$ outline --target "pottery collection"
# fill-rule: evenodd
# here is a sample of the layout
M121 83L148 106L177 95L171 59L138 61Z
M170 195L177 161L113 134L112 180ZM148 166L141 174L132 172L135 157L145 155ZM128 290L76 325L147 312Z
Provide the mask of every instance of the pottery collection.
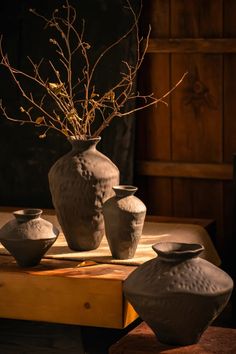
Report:
M0 230L0 241L3 245L15 259L18 265L22 267L32 267L39 264L43 256L56 240L59 234L59 230L51 223L41 217L42 211L41 209L24 209L13 212L15 218L6 223Z
M49 185L57 217L62 229L69 247L73 250L78 251L88 251L98 248L105 233L104 226L104 221L102 209L103 203L114 194L113 186L119 184L119 170L110 159L96 149L96 145L100 140L100 138L81 140L75 138L70 140L72 147L71 151L59 159L52 167L49 172Z
M133 195L137 191L137 187L126 185L119 185L112 187L116 194L106 201L103 206L103 211L105 223L105 229L109 247L113 258L118 259L126 259L133 258L139 242L142 233L146 212L146 207L140 199Z
M220 313L226 305L230 297L233 287L233 282L229 275L219 268L211 263L199 257L199 255L204 247L199 244L189 244L181 243L168 242L164 243L158 243L152 247L156 252L158 256L148 261L141 265L125 280L123 289L126 297L140 316L150 327L156 335L159 341L172 345L189 345L197 342L205 330Z
M116 259L129 259L134 257L143 229L146 213L146 206L135 194L137 187L129 185L119 185L119 170L108 158L97 150L96 146L100 139L79 140L75 138L70 140L72 147L71 151L57 160L49 172L49 184L53 202L58 220L70 249L76 251L88 251L98 248L105 234L112 257ZM205 249L199 244L195 244L168 242L159 242L152 247L158 256L142 264L133 271L124 282L123 287L124 295L134 308L142 320L147 323L161 342L172 345L190 345L197 342L207 328L225 307L231 295L233 288L233 282L230 276L222 270L211 263L198 256ZM53 224L41 217L42 209L24 209L13 212L14 218L5 224L0 230L0 241L14 258L20 267L32 267L38 265L44 255L57 239L59 231Z

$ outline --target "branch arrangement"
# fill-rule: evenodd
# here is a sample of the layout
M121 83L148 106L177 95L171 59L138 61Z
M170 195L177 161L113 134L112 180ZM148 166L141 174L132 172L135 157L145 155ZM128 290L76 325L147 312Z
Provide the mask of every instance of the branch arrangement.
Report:
M70 5L68 0L65 0L65 4L60 9L55 9L49 19L32 9L29 10L44 21L45 27L55 30L55 38L49 38L49 43L54 46L57 60L50 60L46 63L50 68L54 79L44 78L42 74L42 67L45 62L43 58L36 64L29 56L28 58L33 74L22 71L12 66L7 55L3 49L3 37L0 38L0 47L1 65L7 68L13 80L18 88L26 103L25 107L21 106L19 109L23 116L22 118L14 118L9 115L1 100L0 109L5 117L9 120L23 124L32 124L43 128L43 133L38 137L45 138L49 129L54 129L66 136L75 136L80 139L85 139L99 136L115 117L123 117L161 102L165 103L164 99L180 84L185 75L180 80L173 88L160 98L156 98L153 94L147 95L142 95L135 90L135 81L139 69L142 64L147 51L150 32L150 28L144 41L140 36L138 24L141 13L141 9L136 13L131 5L130 0L126 0L126 7L131 19L131 24L128 30L114 42L106 47L95 60L91 60L89 53L91 46L84 38L85 24L82 20L80 31L77 27L77 16L76 9ZM134 34L136 43L136 61L131 65L128 61L122 60L124 70L120 74L117 82L104 93L98 92L94 84L94 78L96 70L106 54L132 34ZM31 82L33 86L37 85L42 93L40 98L36 97L32 92L28 92L24 86L25 79ZM92 126L98 114L102 118L100 126L93 132ZM81 71L74 81L75 66L83 62ZM125 110L125 105L129 102L137 103L137 105L131 105L131 110Z

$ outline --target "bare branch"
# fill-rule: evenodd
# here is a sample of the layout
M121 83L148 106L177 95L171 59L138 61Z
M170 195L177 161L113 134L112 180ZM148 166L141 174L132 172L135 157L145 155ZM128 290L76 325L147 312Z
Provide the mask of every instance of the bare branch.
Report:
M136 90L136 79L148 48L148 43L151 29L149 28L145 39L141 38L139 32L139 21L143 4L135 11L131 4L130 0L126 0L126 8L130 17L130 23L127 30L99 54L97 58L91 60L89 50L91 46L84 38L85 28L84 19L80 23L80 28L77 28L77 13L75 8L69 4L69 0L64 0L64 3L60 9L55 9L48 18L33 9L29 10L44 22L46 29L52 29L54 33L53 38L49 38L49 43L54 46L56 56L51 60L40 59L39 63L35 63L31 58L27 56L34 73L25 72L12 66L7 55L3 50L2 35L0 39L0 64L8 70L16 86L28 105L28 107L19 107L25 119L11 117L7 112L1 100L0 109L8 120L22 124L33 124L37 127L46 128L41 137L46 136L48 130L53 129L67 136L76 136L82 139L99 136L115 117L123 117L157 104L162 103L166 104L165 99L170 94L182 83L186 74L167 92L161 97L156 97L151 93L144 95ZM98 92L93 81L98 67L106 55L128 38L132 33L136 47L135 59L133 64L121 57L122 69L116 82L104 93ZM25 79L39 89L37 96L24 87ZM49 78L44 79L42 68L45 63L50 68L53 79ZM92 135L91 131L92 124L98 115L101 120L100 125ZM133 107L125 112L126 103L132 103ZM77 75L78 69L80 63L80 71Z
M174 87L170 89L167 93L162 96L161 98L157 99L151 95L147 96L136 95L136 96L131 97L127 97L123 100L123 104L131 99L143 99L146 103L142 104L142 106L132 109L123 113L118 109L117 112L117 117L123 117L144 109L153 105L155 105L159 103L162 103L167 104L164 100L164 98L171 94L181 83L184 79L187 74L186 72L181 78L174 86ZM92 138L99 136L104 129L109 125L114 116L113 112L110 116L109 115L93 135Z

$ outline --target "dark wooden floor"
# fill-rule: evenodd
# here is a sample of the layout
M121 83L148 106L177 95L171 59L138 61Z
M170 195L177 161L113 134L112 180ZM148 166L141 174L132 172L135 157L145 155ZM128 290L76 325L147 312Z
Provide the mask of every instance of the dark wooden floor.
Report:
M67 325L28 321L4 319L0 319L0 354L86 354L104 354L108 353L109 347L123 336L129 331L139 324L141 320L138 320L128 328L120 330L100 328L90 327L81 327L74 325ZM82 350L81 341L84 348L84 353Z
M236 354L236 329L211 326L208 327L196 343L189 344L181 346L160 342L148 325L144 321L142 323L116 343L110 347L109 354L159 354L157 353L179 354Z

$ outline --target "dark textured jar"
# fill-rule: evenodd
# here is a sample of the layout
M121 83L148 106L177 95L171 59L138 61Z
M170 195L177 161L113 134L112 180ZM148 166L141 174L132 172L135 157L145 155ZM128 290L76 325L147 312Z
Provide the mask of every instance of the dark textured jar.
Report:
M96 145L100 140L100 138L81 140L75 138L71 138L72 150L55 162L49 172L49 185L57 217L69 247L73 250L78 251L86 251L96 249L99 245L105 233L102 206L104 202L114 194L112 186L119 183L119 170L110 159L96 149Z
M0 230L0 241L3 245L15 259L19 266L28 267L36 266L40 261L43 256L56 240L59 234L59 230L50 222L42 218L41 219L42 209L24 209L13 212L15 218L6 223Z
M116 194L106 201L103 206L103 210L105 222L105 227L106 235L112 256L117 259L128 259L133 257L142 233L146 212L146 207L142 201L133 194L137 191L137 187L126 185L120 185L112 187Z
M158 243L152 247L157 252L158 257L146 262L137 268L124 282L124 293L126 297L140 316L150 327L154 332L160 341L172 345L189 345L197 342L202 334L223 309L229 300L233 287L233 282L229 275L219 268L198 256L203 251L203 246L196 244L189 244L168 242L166 243Z

